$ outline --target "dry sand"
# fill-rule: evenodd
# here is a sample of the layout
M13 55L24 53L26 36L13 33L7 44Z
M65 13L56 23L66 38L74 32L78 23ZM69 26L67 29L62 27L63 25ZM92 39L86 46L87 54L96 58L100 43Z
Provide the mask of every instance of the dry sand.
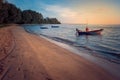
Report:
M6 56L7 58L7 56L12 50L14 46L14 42L12 33L10 28L12 27L8 27L6 28L0 28L0 61L4 59Z
M4 64L5 69L3 74L0 75L1 80L117 80L116 78L105 70L89 61L79 56L74 54L71 52L56 45L44 39L32 34L26 32L21 28L17 26L12 26L12 32L14 37L15 43L15 47L12 53L3 61L0 63Z

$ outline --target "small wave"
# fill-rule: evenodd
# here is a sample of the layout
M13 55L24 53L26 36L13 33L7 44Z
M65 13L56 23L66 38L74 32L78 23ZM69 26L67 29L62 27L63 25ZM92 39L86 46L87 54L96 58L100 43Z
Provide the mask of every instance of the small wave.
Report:
M57 37L51 37L52 39L57 41L60 42L65 43L71 45L75 44L74 43L74 42L67 39L65 39Z
M95 50L87 46L83 45L79 45L76 43L72 41L65 39L57 37L52 37L53 40L67 44L71 45L78 48L83 48L85 50L92 51L92 55L95 55L97 57L103 58L107 60L115 63L120 64L120 58L119 60L120 56L119 52L113 52L105 51L101 49L102 50ZM100 54L101 52L102 54L103 55Z
M28 28L24 28L26 32L27 32L37 35L41 35L45 37L49 38L56 41L67 44L73 46L77 48L80 48L85 50L92 51L92 55L95 55L99 57L99 56L103 56L100 58L102 58L106 59L115 63L119 63L120 65L120 52L118 51L119 52L115 51L111 51L112 48L112 50L116 50L118 49L113 49L115 48L108 46L110 45L102 45L105 43L101 44L98 44L94 46L92 45L81 45L71 40L66 39L58 37L52 37L44 34L38 33L35 32L35 31ZM118 58L113 58L116 57Z
M120 55L118 51L118 53L114 52L112 52L101 50L94 50L101 53L107 54L120 58Z
M104 43L104 44L101 43L99 44L94 45L94 48L100 51L105 51L102 53L106 52L104 53L113 54L120 54L120 52L118 48L114 48L114 47L108 44Z

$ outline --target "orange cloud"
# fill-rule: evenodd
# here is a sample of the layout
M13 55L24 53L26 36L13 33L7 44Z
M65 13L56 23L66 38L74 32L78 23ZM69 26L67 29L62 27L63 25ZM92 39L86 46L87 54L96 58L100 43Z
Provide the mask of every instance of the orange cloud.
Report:
M46 8L47 11L51 11L55 13L56 13L57 16L59 20L60 20L64 23L87 23L87 20L89 24L120 24L120 18L119 11L114 8L113 6L105 5L92 5L94 6L90 5L82 6L78 7L75 9L67 8L56 5L49 5L48 8Z

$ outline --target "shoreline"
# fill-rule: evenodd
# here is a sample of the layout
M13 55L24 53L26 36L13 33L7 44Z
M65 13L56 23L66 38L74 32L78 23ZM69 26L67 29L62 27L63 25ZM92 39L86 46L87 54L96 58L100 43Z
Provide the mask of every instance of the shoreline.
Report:
M24 80L25 77L25 80L62 80L89 80L117 80L117 78L107 71L93 63L83 57L79 56L68 50L63 47L61 47L41 37L35 36L37 35L30 34L26 32L21 28L17 26L14 26L12 30L12 32L15 38L16 44L16 46L14 50L10 56L9 55L5 61L6 65L8 64L6 63L12 64L12 65L9 71L5 76L3 80L8 80L10 75L15 75L10 78L13 80L15 80L19 78L20 80ZM86 76L87 74L87 78Z
M86 51L86 50L91 52L92 54L93 55L107 60L115 63L120 64L119 52L120 52L119 50L119 44L116 44L117 43L120 41L116 40L111 40L109 41L113 41L109 43L106 38L107 38L107 36L105 37L104 35L108 34L107 33L105 30L103 37L101 34L101 36L97 36L99 35L92 37L94 36L89 36L88 38L84 36L81 36L77 37L73 34L75 33L74 29L71 29L72 27L73 26L72 24L70 28L68 28L69 30L66 29L68 25L61 25L61 28L53 29L48 27L52 26L50 24L49 26L45 25L50 29L43 30L45 29L39 29L39 28L41 25L38 26L33 26L34 28L27 26L23 26L26 31L33 34L41 35L56 41L59 42L61 42L75 47L81 50L82 49ZM61 33L62 29L65 32ZM95 41L94 41L94 37L97 40ZM96 42L98 39L99 43L97 42ZM74 25L74 26L78 26L76 25ZM113 43L115 42L115 43L114 45ZM118 46L118 47L116 47L114 46ZM108 36L109 39L109 34ZM55 33L57 34L54 34Z
M57 45L67 50L68 50L74 54L84 58L97 65L101 67L109 72L113 75L119 78L120 78L120 66L119 68L120 64L119 63L115 63L106 59L92 55L93 54L88 54L93 52L87 51L85 50L84 52L81 48L81 50L78 49L74 46L60 42L56 41L44 36L40 35L37 35L51 42L52 43Z
M39 36L47 40L52 43L58 45L56 46L60 46L60 47L65 49L71 52L76 55L77 53L77 55L82 57L99 66L106 70L115 76L119 78L120 78L120 66L119 68L120 64L120 63L115 61L113 61L109 59L103 58L105 57L98 55L94 55L98 53L90 51L83 49L77 48L77 47L73 45L75 44L70 45L72 44L66 44L68 43L57 40L54 40L54 38L41 34L40 35L32 32L31 31L27 31L25 28L25 31L31 34Z

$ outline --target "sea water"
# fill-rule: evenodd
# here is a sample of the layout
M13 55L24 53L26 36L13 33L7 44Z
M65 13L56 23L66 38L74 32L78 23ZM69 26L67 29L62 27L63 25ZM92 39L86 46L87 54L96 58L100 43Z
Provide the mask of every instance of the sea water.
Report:
M85 24L45 24L41 25L22 25L25 29L27 31L38 35L42 35L53 40L58 41L62 43L63 43L76 47L78 50L79 48L84 50L85 51L91 51L92 53L92 55L106 59L113 62L118 63L120 64L120 25L87 25L88 26L90 30L103 29L104 29L104 30L101 35L87 35L77 36L76 33L76 28L81 29L79 30L85 31L86 24L85 26ZM58 26L60 27L53 28L50 26ZM48 27L44 29L43 27Z

